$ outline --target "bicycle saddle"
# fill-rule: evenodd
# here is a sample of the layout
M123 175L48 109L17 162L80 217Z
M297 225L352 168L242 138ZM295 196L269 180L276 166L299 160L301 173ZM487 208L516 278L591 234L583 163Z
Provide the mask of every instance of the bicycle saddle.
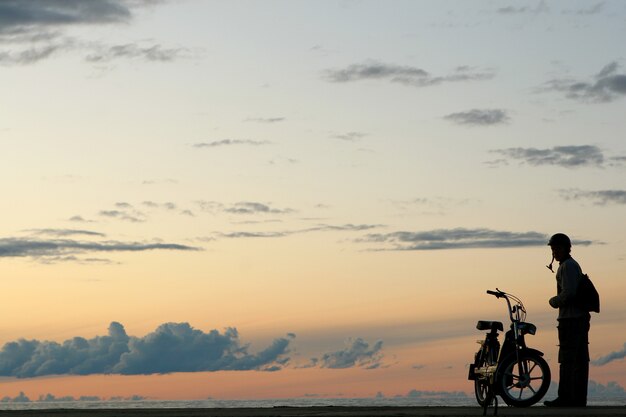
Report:
M479 330L498 330L503 331L503 326L502 322L496 321L485 321L481 320L477 322L476 328Z

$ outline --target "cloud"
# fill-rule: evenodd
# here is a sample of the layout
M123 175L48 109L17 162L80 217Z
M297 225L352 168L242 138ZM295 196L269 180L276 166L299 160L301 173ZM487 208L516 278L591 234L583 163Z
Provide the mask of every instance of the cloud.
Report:
M281 231L267 231L259 232L241 231L225 233L216 233L209 239L214 240L218 238L227 238L231 239L236 238L280 238L300 234L314 232L341 231L360 231L369 230L375 228L382 227L382 225L372 225L362 224L360 225L348 224L342 225L318 225L313 227L301 229Z
M276 215L293 213L295 210L288 208L278 208L272 207L269 203L265 203L249 201L243 201L228 205L213 201L199 200L201 201L195 201L202 211L211 213L212 214L222 213L242 215L267 214L272 214Z
M198 148L213 148L227 146L237 145L241 145L260 146L269 144L272 142L266 141L247 140L229 139L223 139L223 140L208 142L196 143L191 146Z
M499 154L511 159L519 160L532 166L541 166L545 165L552 166L558 166L567 168L590 167L602 167L607 164L607 159L601 149L596 146L591 145L571 146L558 146L546 149L528 148L512 148L493 150L490 152Z
M142 45L138 43L129 43L120 45L112 45L94 44L94 51L89 54L85 57L86 61L93 63L103 63L122 58L139 59L146 61L159 62L169 62L183 56L187 50L184 48L165 48L158 44Z
M258 213L267 214L284 214L293 212L293 210L288 208L284 209L280 209L274 208L266 204L257 202L239 202L229 207L224 208L225 212L233 214L260 214Z
M144 222L145 220L143 213L137 212L133 214L129 214L128 212L121 210L101 210L98 214L101 216L111 218L123 220L128 221L135 223Z
M319 365L324 368L341 369L356 367L361 367L367 369L374 369L379 368L382 364L383 355L381 351L383 344L382 340L375 342L372 346L361 338L349 340L347 346L342 350L337 351L324 354L319 360ZM314 359L313 363L318 363L318 359Z
M0 238L0 258L7 257L29 257L41 260L43 262L57 261L61 260L74 261L78 259L72 255L99 252L137 252L157 250L198 251L199 248L173 243L155 243L121 242L113 241L95 242L79 241L68 239L53 239L49 240L26 238L19 238L12 237L8 238Z
M65 34L71 27L113 24L129 24L133 19L135 10L144 6L159 3L159 1L141 0L3 0L0 4L0 44L10 48L0 51L0 65L27 65L36 63L59 53L75 50L86 53L85 60L92 63L100 63L122 58L164 62L181 57L186 50L182 48L167 48L155 43L137 42L115 45L111 45L96 41L83 41Z
M506 111L501 109L473 109L466 112L462 112L452 113L445 116L443 118L458 124L465 125L486 126L507 123L510 119Z
M617 62L611 62L602 68L600 72L589 80L580 80L565 78L549 80L539 91L555 91L565 94L566 98L593 103L605 103L614 101L622 97L626 96L626 74L617 72L620 66Z
M44 235L60 237L74 236L79 235L97 237L105 237L106 235L102 233L91 231L86 230L70 229L33 229L27 230L37 235Z
M572 10L564 10L563 12L564 14L587 15L594 15L600 13L604 10L605 3L606 2L602 1L595 4L593 4L585 8L576 9Z
M549 8L544 0L539 1L535 7L527 6L519 6L521 7L509 6L501 7L496 10L497 13L506 15L517 14L536 14L545 13L549 12Z
M128 22L132 15L128 6L129 2L118 0L103 0L95 1L73 0L3 0L0 4L0 33L16 33L33 31L41 27L55 27L82 24L97 24L120 23Z
M614 361L624 359L626 356L626 342L621 350L611 352L603 356L602 356L595 360L591 361L593 365L598 366L602 366Z
M626 190L608 190L586 191L575 189L564 189L560 191L561 196L566 200L589 200L600 206L603 206L611 204L626 204Z
M454 229L441 229L417 232L401 231L384 234L369 234L356 241L361 242L375 243L384 245L384 250L434 250L480 248L507 248L541 246L546 246L548 239L548 235L537 232L518 232L500 231L483 228L474 229L456 228ZM591 241L576 241L580 245L590 245Z
M109 327L107 336L98 336L91 339L75 337L62 343L23 339L5 344L0 352L0 376L24 378L53 375L121 374L125 375L152 374L162 374L176 372L195 372L233 370L276 370L282 368L290 359L286 356L292 336L275 339L271 345L257 353L249 353L249 345L242 345L239 339L239 334L235 328L227 328L222 334L217 330L212 330L207 333L194 328L187 323L166 323L161 325L154 331L143 337L128 336L120 323L112 322Z
M284 117L271 117L267 118L248 118L244 120L248 122L267 123L276 123L285 121L287 119Z
M335 134L331 136L334 138L352 142L357 141L366 136L368 135L365 133L355 131L351 131L343 134Z
M362 64L353 64L343 69L326 70L323 75L324 79L330 82L337 83L343 83L367 80L383 80L404 85L416 87L425 87L450 82L472 81L477 80L484 80L493 78L495 74L491 70L481 71L465 66L458 67L450 74L442 76L433 75L421 68L409 66L403 66L392 64L388 64L375 61L370 61Z

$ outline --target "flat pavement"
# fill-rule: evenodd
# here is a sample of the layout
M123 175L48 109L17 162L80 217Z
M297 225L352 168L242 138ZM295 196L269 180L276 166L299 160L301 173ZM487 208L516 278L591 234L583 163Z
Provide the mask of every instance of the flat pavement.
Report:
M174 408L129 409L94 409L90 410L70 409L22 410L0 411L0 416L20 417L24 416L37 417L210 417L357 417L397 417L482 416L482 408L476 407L330 407L285 407L263 408ZM595 417L626 416L626 406L607 406L579 408L549 408L542 406L526 408L505 407L498 407L498 416L516 416L548 417L557 416L591 416ZM492 416L495 409L489 408L487 415Z

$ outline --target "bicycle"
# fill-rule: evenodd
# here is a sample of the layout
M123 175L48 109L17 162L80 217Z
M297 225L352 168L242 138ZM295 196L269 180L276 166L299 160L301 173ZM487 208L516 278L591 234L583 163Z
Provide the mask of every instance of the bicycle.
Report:
M528 407L538 402L546 393L550 385L551 375L550 369L547 363L543 358L543 352L526 346L525 335L534 335L536 331L536 326L525 321L526 317L526 310L521 300L513 295L504 292L496 288L496 292L489 289L486 293L506 300L511 323L510 328L506 333L501 347L498 339L499 331L504 331L503 323L498 321L478 321L476 328L480 330L488 330L484 340L479 340L480 348L475 355L474 363L470 364L468 380L474 380L474 390L478 404L484 408L484 416L488 407L495 401L495 411L497 415L497 400L496 396L500 396L509 406L522 407Z

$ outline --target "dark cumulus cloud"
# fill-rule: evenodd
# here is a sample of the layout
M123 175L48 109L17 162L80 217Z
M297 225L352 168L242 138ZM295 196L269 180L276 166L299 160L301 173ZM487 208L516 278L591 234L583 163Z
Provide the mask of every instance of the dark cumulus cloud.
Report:
M267 145L272 142L267 141L263 141L243 139L224 139L222 140L213 141L207 142L202 142L191 145L196 148L214 148L228 146L239 145L258 146Z
M602 68L600 72L591 78L584 80L568 78L553 79L547 82L541 89L547 91L556 91L564 94L566 98L593 103L604 103L611 102L626 96L626 74L620 71L620 65L616 62L611 62Z
M173 243L153 243L106 241L96 242L67 239L40 239L17 237L11 237L7 238L0 238L0 258L19 257L28 257L40 260L44 262L48 261L65 260L70 261L80 259L75 256L92 253L137 252L160 250L189 251L196 251L200 250L199 248Z
M371 345L360 337L349 341L344 349L324 354L321 358L312 360L322 368L341 369L357 367L368 369L374 369L378 368L382 365L383 355L382 353L383 341L378 341Z
M506 124L510 119L506 110L500 109L472 109L468 111L452 113L444 116L444 119L462 125L487 126L501 124Z
M67 51L78 51L86 54L85 60L94 63L102 63L121 58L140 59L147 61L171 61L185 54L185 48L167 48L155 43L147 44L143 41L132 43L112 45L97 41L81 40L65 34L71 27L103 25L124 24L131 23L136 9L151 4L158 4L160 1L139 0L1 0L0 8L0 65L29 65Z
M626 204L626 190L596 190L590 191L575 189L564 189L560 191L561 196L566 200L583 200L590 201L599 206L604 206L613 204L622 205Z
M449 82L459 82L466 81L485 80L493 78L495 74L489 70L479 70L466 66L457 67L452 73L445 75L435 75L419 67L390 64L374 61L369 61L361 64L353 64L341 69L329 69L324 72L323 77L326 81L337 83L344 83L367 80L381 80L404 85L416 87L424 87L436 85Z
M83 0L3 0L0 4L0 33L20 33L42 27L54 27L66 25L87 24L99 24L128 22L131 18L131 12L128 1L112 0L87 1Z
M357 241L382 245L382 250L421 251L432 250L483 248L511 248L541 246L546 246L548 239L548 235L534 231L526 232L519 232L501 231L484 228L471 229L461 228L413 232L407 231L400 231L383 234L369 234ZM589 245L591 241L577 241L576 244L583 245Z
M517 160L532 166L558 166L567 168L590 167L601 167L618 160L606 157L601 149L596 146L590 145L584 145L576 146L572 145L570 146L558 146L551 148L540 149L536 148L509 148L490 151L493 153L499 154L509 159Z
M166 323L161 325L154 331L143 337L135 337L127 335L123 325L113 321L108 328L108 335L91 338L75 337L60 343L50 341L28 340L22 339L5 344L0 352L0 376L27 378L54 375L76 375L109 374L135 375L162 374L177 372L190 372L254 370L280 370L289 360L289 345L293 335L275 339L269 346L256 353L249 352L249 345L241 343L238 331L234 328L228 328L223 331L213 330L206 332L194 328L187 323Z
M624 359L626 356L626 343L625 343L621 350L614 351L602 356L597 359L592 361L592 364L598 366L602 366L614 361Z

